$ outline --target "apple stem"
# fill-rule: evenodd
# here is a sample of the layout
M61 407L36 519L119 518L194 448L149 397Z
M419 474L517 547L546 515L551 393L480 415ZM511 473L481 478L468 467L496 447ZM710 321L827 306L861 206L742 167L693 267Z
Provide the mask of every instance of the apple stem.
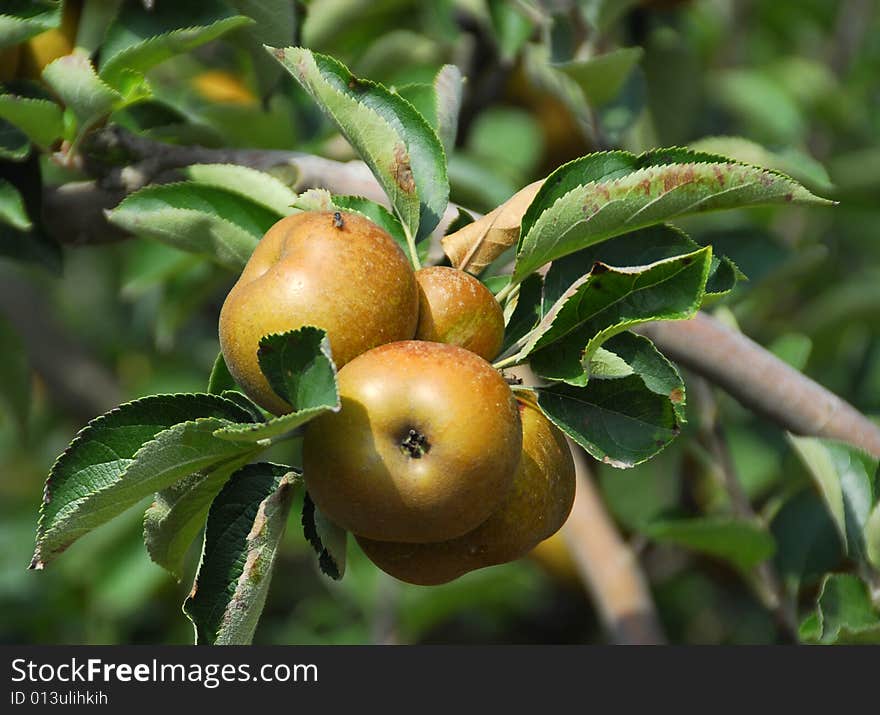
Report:
M515 282L512 280L495 296L499 303L502 303L511 296L511 295L519 286L519 281Z

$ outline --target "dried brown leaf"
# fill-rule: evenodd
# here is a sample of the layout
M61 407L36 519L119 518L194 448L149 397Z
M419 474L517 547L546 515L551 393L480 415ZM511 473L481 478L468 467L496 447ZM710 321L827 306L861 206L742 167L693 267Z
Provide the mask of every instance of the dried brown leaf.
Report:
M508 248L517 242L522 218L544 180L540 180L526 186L501 205L480 219L443 238L442 245L453 266L477 275Z

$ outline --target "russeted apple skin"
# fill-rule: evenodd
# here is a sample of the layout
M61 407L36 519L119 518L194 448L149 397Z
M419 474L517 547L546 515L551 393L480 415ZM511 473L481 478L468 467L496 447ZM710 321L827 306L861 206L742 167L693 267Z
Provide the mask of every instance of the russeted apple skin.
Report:
M485 285L468 273L454 268L442 266L425 267L415 273L419 289L419 318L416 339L458 345L488 360L495 359L502 347L505 326L503 312L499 303Z
M518 405L504 378L482 358L458 346L419 341L403 341L383 345L358 356L337 373L342 406L340 412L324 414L308 424L303 445L303 472L307 490L318 507L328 518L353 533L381 540L407 542L441 541L462 535L482 523L509 492L521 455L522 433Z
M385 230L358 214L340 212L338 221L334 212L318 211L294 214L275 223L260 241L221 309L219 324L221 350L229 370L247 395L275 415L289 412L291 407L272 390L259 368L257 353L260 339L267 334L281 333L305 326L315 326L326 330L335 364L340 367L367 350L384 343L412 338L418 321L418 293L413 269L402 250Z
M523 431L522 458L511 489L496 510L478 527L465 535L444 542L416 544L379 541L358 536L357 541L368 557L381 569L399 580L418 585L437 585L451 581L473 570L508 562L522 557L537 545L558 531L567 519L573 503L575 491L575 473L573 460L563 434L530 402L520 402Z

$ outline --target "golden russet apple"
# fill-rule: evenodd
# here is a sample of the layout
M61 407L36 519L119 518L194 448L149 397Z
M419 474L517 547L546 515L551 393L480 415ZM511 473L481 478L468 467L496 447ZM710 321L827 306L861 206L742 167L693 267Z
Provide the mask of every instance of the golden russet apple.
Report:
M324 414L308 424L303 443L303 472L307 490L318 507L329 519L353 533L374 539L420 543L446 540L467 533L488 518L510 491L521 454L522 436L519 410L510 388L500 373L472 352L456 346L420 341L404 341L383 345L357 357L337 373L342 406L340 412Z
M468 273L451 267L434 266L424 268L416 272L420 297L419 320L416 339L458 345L488 360L494 359L501 349L505 328L503 312L499 303L485 285Z
M403 251L383 229L359 214L327 211L309 211L289 216L274 224L260 241L222 307L219 324L221 350L231 374L250 398L274 414L289 412L291 407L272 390L259 368L257 351L261 337L309 326L326 329L335 365L340 368L363 352L384 343L412 338L418 321L418 295L414 272Z
M531 402L519 401L523 432L522 457L511 490L493 513L474 530L454 539L438 543L394 543L358 537L358 542L366 554L379 568L400 580L419 585L435 585L451 581L473 570L518 559L559 530L566 520L572 507L575 491L575 467L563 434Z

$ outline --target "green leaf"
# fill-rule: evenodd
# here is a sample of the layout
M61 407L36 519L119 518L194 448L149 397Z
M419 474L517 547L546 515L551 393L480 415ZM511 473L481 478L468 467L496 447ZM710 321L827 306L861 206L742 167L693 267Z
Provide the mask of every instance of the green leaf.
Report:
M231 39L239 41L247 50L254 64L254 71L262 95L266 96L274 88L282 74L282 68L264 51L264 45L279 46L286 46L294 42L297 28L296 5L288 0L229 0L230 4L242 14L252 19L255 23L244 27L233 35Z
M541 317L541 306L543 283L543 277L537 274L531 274L520 284L515 306L506 325L502 350L502 355L524 338L537 324Z
M799 437L789 433L788 438L795 451L813 478L835 523L847 553L856 558L862 559L866 557L865 528L876 497L878 460L850 445L835 441L810 437Z
M824 581L817 602L816 611L801 628L801 636L803 640L827 644L880 644L880 615L872 604L866 584L857 577L849 574L829 574Z
M526 16L519 5L503 0L489 0L488 7L494 31L494 36L501 58L507 63L511 63L534 32L535 26L531 18Z
M447 157L452 153L457 135L458 121L462 103L463 85L463 78L461 72L455 65L447 64L439 70L433 82L434 96L434 119L433 124Z
M153 396L125 404L90 422L75 438L53 466L46 483L37 532L36 546L31 568L39 569L83 534L111 519L146 496L173 483L180 478L223 461L233 459L252 447L212 438L213 432L225 423L249 421L250 415L232 401L213 395L186 394Z
M61 19L61 2L51 2L44 0L6 0L3 4L3 11L0 15L0 48L18 44L42 32L59 26Z
M648 321L686 319L692 317L701 305L711 259L711 249L707 247L693 253L664 260L639 268L616 269L596 263L586 276L574 283L542 319L519 354L519 359L529 355L531 367L544 378L584 385L589 377L588 369L593 353L604 341L628 328Z
M677 435L679 431L674 409L668 398L652 392L638 374L621 378L607 380L593 379L584 387L558 384L536 390L539 406L551 421L596 459L618 468L628 468L647 460L668 445Z
M439 222L447 205L449 189L444 151L437 135L421 115L402 97L375 83L354 77L346 67L333 58L304 49L291 47L284 49L269 49L315 100L367 163L388 196L398 215L416 239L426 238Z
M307 326L296 330L267 336L261 339L258 351L258 362L269 383L279 396L292 406L292 412L260 424L245 424L227 425L216 433L219 438L243 441L259 442L294 430L323 413L340 410L340 401L336 381L336 369L332 359L330 346L324 330Z
M597 30L606 31L622 18L634 5L638 4L640 0L583 0L580 4L582 13L588 22Z
M266 422L266 417L262 410L249 398L241 392L236 389L221 391L221 396L235 403L250 414L254 423L262 423Z
M11 183L4 179L0 178L0 222L12 227L21 231L28 231L33 227L27 213L22 197L17 188Z
M670 401L679 424L686 422L685 406L686 398L685 385L677 369L654 345L649 339L627 331L618 334L609 339L593 354L587 370L591 379L615 379L633 374L640 376L648 389L658 395L666 397Z
M683 231L668 224L659 224L625 234L553 261L545 277L543 304L546 313L558 299L597 262L616 267L644 266L666 259L695 252L702 247ZM717 298L727 294L744 276L737 266L726 257L717 255L714 248L706 285L706 295Z
M297 194L277 178L268 173L240 165L226 164L194 164L184 169L184 174L190 179L200 184L217 187L242 196L282 216L286 216L294 212L293 205L297 198Z
M643 54L642 47L631 47L618 49L586 59L556 64L556 68L574 80L581 89L588 102L595 107L608 103L618 95L627 79L638 64Z
M89 124L109 114L124 99L121 95L102 81L96 73L88 57L78 54L72 54L58 58L45 67L42 75L45 82L51 87L67 108L73 111L81 127Z
M347 532L327 518L315 505L307 492L304 499L301 519L305 537L317 554L321 571L326 575L335 580L341 579L345 572L346 558Z
M724 517L700 517L698 518L667 520L650 523L643 530L644 534L655 541L674 544L725 560L744 572L773 556L775 548L773 537L765 528L756 523Z
M25 134L29 140L44 148L48 148L64 134L63 114L59 105L50 100L17 96L8 93L0 94L0 119L4 119Z
M117 226L137 235L157 239L179 249L207 257L232 270L240 270L247 261L256 245L265 233L278 219L278 214L236 193L215 187L193 183L175 183L148 186L130 195L108 214L109 220Z
M842 543L835 525L822 499L813 489L807 488L796 494L785 502L773 518L770 527L777 544L775 559L776 566L790 594L797 595L802 586L810 584L827 572L840 566L842 555Z
M192 592L184 604L184 611L194 624L196 644L245 645L251 642L266 599L276 555L283 534L297 481L289 467L266 462L245 466L233 475L213 502L209 512L200 566Z
M791 149L779 152L771 151L756 142L738 136L713 136L704 138L690 144L689 147L695 151L704 152L729 156L735 160L780 172L789 176L820 193L830 193L835 189L824 166L807 154Z
M212 368L208 383L207 392L211 394L219 395L228 390L233 391L238 389L236 382L229 371L222 353L218 353L217 357Z
M583 137L591 143L595 141L596 130L592 111L581 88L576 81L555 67L551 62L551 49L545 44L532 43L525 46L522 55L523 68L530 84L539 91L550 94L563 104L574 120Z
M880 501L874 507L866 523L864 531L864 536L866 556L869 563L876 569L880 570Z
M175 55L186 53L234 29L254 23L252 19L232 13L226 5L218 0L204 0L198 3L184 2L167 4L158 12L147 11L140 2L126 2L107 32L101 54L100 77L116 89L126 80L126 74L133 72L142 73Z
M261 370L276 393L296 410L322 406L332 407L340 405L336 381L336 369L332 358L330 344L324 329L307 326L302 328L284 333L265 336L259 341L258 360Z
M20 161L27 157L30 150L30 142L27 135L10 123L4 119L0 119L0 159L8 159L14 161Z
M514 276L517 281L548 262L618 235L680 216L706 211L790 202L829 206L829 201L817 197L786 176L718 156L674 148L649 152L638 156L622 151L591 154L559 167L544 183L523 217Z
M234 472L244 466L253 456L254 452L247 452L241 458L219 464L213 468L191 474L157 493L154 502L146 511L144 517L144 541L151 559L180 580L183 575L184 560L189 548L206 521L211 503Z

